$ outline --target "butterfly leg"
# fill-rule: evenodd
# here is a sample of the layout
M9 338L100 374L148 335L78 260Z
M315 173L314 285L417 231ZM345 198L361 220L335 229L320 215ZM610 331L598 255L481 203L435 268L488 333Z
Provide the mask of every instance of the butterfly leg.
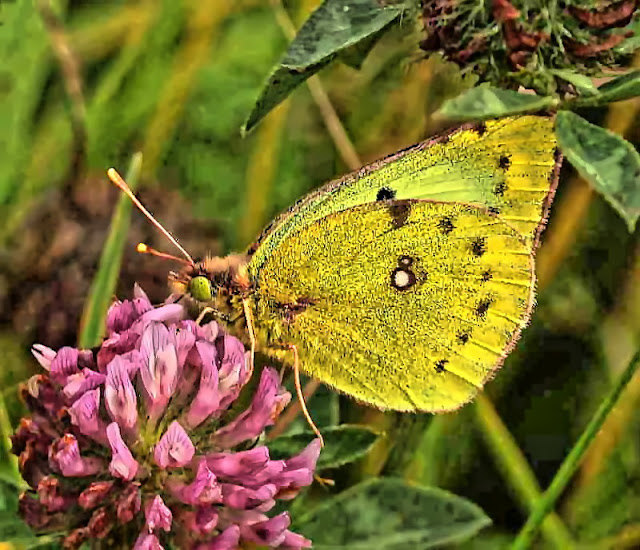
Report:
M251 350L250 355L249 374L249 378L253 372L254 368L256 342L254 328L253 319L250 308L249 303L245 298L242 301L250 342Z
M205 316L210 313L216 313L216 309L209 307L205 307L200 313L195 321L197 325L200 325Z
M305 398L301 386L299 364L299 357L298 350L296 345L291 344L287 347L291 349L294 355L294 381L297 395L301 408L303 414L312 431L317 435L320 440L322 448L324 446L324 440L319 430L313 421L309 412L306 406Z
M206 306L200 313L196 319L196 323L199 324L203 321L204 317L208 314L212 314L215 318L220 320L227 324L232 324L235 319L232 318L228 315L219 311L212 307Z

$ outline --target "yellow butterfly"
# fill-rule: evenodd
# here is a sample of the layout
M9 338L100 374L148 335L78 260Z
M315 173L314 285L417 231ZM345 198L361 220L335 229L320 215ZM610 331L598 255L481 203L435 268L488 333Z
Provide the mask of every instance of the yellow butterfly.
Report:
M560 163L551 117L522 116L463 126L445 135L407 149L320 188L273 221L247 253L195 262L188 256L188 267L173 278L174 288L230 317L245 316L253 344L264 354L291 366L299 352L301 370L338 390L376 407L404 411L443 411L455 409L471 399L503 361L529 319L534 303L534 253L556 186ZM240 330L231 322L229 330Z

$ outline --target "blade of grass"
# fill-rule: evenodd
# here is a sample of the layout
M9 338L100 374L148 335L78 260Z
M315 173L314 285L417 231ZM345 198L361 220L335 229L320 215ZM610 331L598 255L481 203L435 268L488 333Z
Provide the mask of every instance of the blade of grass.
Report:
M314 101L318 107L326 127L344 163L351 170L356 170L361 167L362 163L353 144L333 106L329 97L325 90L319 77L315 75L308 79L306 83ZM281 0L271 0L271 5L276 17L277 21L286 37L291 40L295 37L296 29L287 12L283 6Z
M483 427L482 434L495 461L502 471L505 478L509 480L509 484L524 509L530 512L534 509L542 494L541 488L524 455L498 414L489 398L481 392L476 399L474 410L477 422ZM572 536L560 518L555 512L551 512L541 525L546 541L556 548L567 549L573 546Z
M131 201L123 194L120 198L112 219L109 233L100 258L98 269L93 281L89 295L82 315L79 340L79 346L83 349L97 345L102 337L104 328L104 320L116 286L119 273L130 220L132 205ZM135 153L132 158L126 177L127 182L134 191L136 189L142 166L142 157L141 153Z
M155 112L146 130L143 151L145 159L145 176L153 177L172 139L186 103L195 85L201 68L210 58L212 44L226 18L230 15L236 6L232 1L228 0L224 2L208 0L199 4L191 11L186 27L186 36L175 55L173 65L155 108Z
M580 437L561 465L549 486L537 503L527 521L511 546L512 550L523 550L531 547L541 524L552 509L578 468L589 446L601 428L604 422L615 405L618 399L640 365L640 349L630 361L627 367L607 396L602 402Z
M11 423L5 401L4 394L0 392L0 436L2 441L1 448L1 456L5 457L3 467L13 485L23 489L26 485L21 476L18 465L18 457L11 453L11 437L14 433L14 429Z

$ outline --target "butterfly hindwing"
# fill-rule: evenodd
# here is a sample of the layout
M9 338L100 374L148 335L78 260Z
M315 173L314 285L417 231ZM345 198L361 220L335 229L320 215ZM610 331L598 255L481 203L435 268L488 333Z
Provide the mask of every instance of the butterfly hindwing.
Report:
M528 115L517 117L510 117L461 127L442 137L427 141L368 166L337 181L331 182L309 195L273 222L249 252L253 254L249 267L250 271L257 272L270 255L293 233L323 217L361 204L392 199L428 199L451 202L462 202L482 206L499 215L516 229L533 249L556 186L559 161L553 127L553 119L549 117Z
M261 350L291 365L291 353L282 349L282 344L295 344L299 347L302 369L312 376L360 400L385 409L435 411L455 409L471 398L498 366L528 320L533 301L533 263L529 244L521 233L485 209L470 205L416 200L388 200L361 205L325 216L288 235L266 258L257 274L253 300Z

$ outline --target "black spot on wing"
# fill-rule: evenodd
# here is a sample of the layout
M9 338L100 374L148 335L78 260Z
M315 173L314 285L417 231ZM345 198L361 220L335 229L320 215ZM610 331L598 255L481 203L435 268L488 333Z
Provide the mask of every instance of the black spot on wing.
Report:
M414 262L414 258L410 256L404 255L399 257L398 262L398 267L391 272L390 283L393 288L399 291L403 291L408 290L416 284L417 278L415 274L411 269L411 267Z
M482 273L481 280L484 282L486 282L492 279L493 276L490 270L487 270Z
M435 368L436 372L441 373L445 371L445 367L448 362L448 360L446 359L442 359L438 361L437 360Z
M509 156L503 155L499 157L499 167L504 170L506 170L510 167L511 163Z
M473 239L471 243L471 250L474 255L479 257L483 255L487 250L487 241L485 237L478 237Z
M396 192L392 189L388 187L381 187L377 193L376 198L377 201L394 199L396 195Z
M402 267L398 267L392 271L391 276L390 283L392 287L399 291L404 291L408 290L414 286L417 280L415 274L408 268Z
M500 210L498 207L494 207L492 206L488 208L488 211L496 215L500 214Z
M442 218L441 218L438 223L438 227L442 232L444 235L451 233L455 228L455 226L451 218L447 216L446 216Z
M496 185L493 192L495 196L501 197L504 196L505 192L507 188L506 182L502 181L501 181L496 184Z
M406 202L398 202L390 205L389 210L392 220L392 224L395 229L400 228L404 226L408 219L411 209L410 203Z
M458 333L456 337L457 342L463 345L467 343L468 342L470 338L470 334L466 333Z
M289 303L273 303L274 307L278 309L284 322L289 324L295 321L296 317L304 312L308 308L317 302L313 299L304 297L300 297L293 302Z
M410 256L409 256L404 255L400 257L398 261L399 265L406 266L408 266L407 267L412 265L414 261L414 259Z
M492 300L489 298L484 298L479 301L476 306L475 312L476 316L481 318L485 318L488 310L492 303Z

